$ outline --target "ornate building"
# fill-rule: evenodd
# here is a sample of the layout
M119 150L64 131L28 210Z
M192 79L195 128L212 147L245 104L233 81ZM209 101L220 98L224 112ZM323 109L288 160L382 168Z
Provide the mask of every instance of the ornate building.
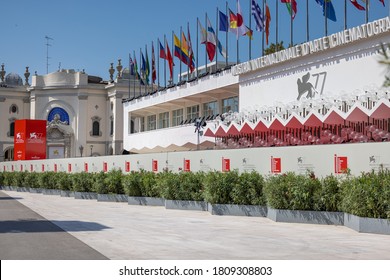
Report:
M14 126L15 119L42 119L47 120L47 152L48 158L57 158L122 154L123 147L123 113L122 98L128 96L130 84L134 82L134 77L130 75L128 69L123 69L120 59L115 71L112 63L109 70L110 76L110 81L104 81L99 77L89 75L83 71L62 70L44 75L32 75L31 86L29 80L30 74L27 66L24 81L18 74L12 73L7 74L5 64L1 65L0 77L0 161L13 160Z

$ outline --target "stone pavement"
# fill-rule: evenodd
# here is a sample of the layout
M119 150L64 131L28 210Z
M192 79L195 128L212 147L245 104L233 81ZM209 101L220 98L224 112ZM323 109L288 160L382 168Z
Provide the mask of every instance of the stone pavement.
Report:
M196 259L205 260L209 259L216 260L221 259L288 260L299 259L303 260L318 259L390 259L390 236L383 235L359 233L342 226L277 223L266 218L252 217L214 216L207 212L178 210L167 210L163 207L133 206L126 203L100 202L93 200L77 200L72 198L20 192L2 191L51 222L100 253L110 259L129 260L155 259L184 260ZM15 243L14 247L23 246ZM0 240L4 237L1 231Z

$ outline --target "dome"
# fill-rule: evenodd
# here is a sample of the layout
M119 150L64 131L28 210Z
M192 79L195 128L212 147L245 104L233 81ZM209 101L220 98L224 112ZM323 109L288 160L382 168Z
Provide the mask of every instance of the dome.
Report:
M23 86L23 81L21 77L17 74L15 73L9 73L5 78L5 83L10 86Z
M132 73L130 73L129 68L124 68L122 71L122 78L125 79L134 79L134 74Z

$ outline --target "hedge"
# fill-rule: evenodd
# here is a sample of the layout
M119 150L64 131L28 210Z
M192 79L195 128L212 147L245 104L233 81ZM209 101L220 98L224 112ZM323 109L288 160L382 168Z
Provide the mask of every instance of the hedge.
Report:
M131 196L158 197L174 200L187 200L204 201L214 204L261 205L279 209L328 211L340 211L363 217L390 219L390 170L382 170L365 173L354 177L347 174L337 177L332 175L317 179L311 172L303 175L289 172L281 175L271 175L264 177L257 172L241 173L237 171L225 172L182 172L178 173L166 172L158 173L143 171L124 174L119 170L113 170L107 173L88 173L84 172L71 174L63 172L45 172L41 173L29 172L0 172L0 185L5 186L58 189L82 192L93 192L105 194L111 193L124 194Z

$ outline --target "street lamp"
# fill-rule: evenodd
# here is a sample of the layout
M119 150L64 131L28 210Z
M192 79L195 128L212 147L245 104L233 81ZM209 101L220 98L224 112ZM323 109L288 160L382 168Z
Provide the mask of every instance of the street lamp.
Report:
M93 152L93 145L90 145L90 149L91 153L90 155L92 158Z
M205 120L201 119L202 118L197 118L195 122L195 133L197 133L197 150L201 149L200 148L200 136L204 135L202 129L207 125Z
M81 144L79 147L80 155L80 157L82 157L84 148Z

